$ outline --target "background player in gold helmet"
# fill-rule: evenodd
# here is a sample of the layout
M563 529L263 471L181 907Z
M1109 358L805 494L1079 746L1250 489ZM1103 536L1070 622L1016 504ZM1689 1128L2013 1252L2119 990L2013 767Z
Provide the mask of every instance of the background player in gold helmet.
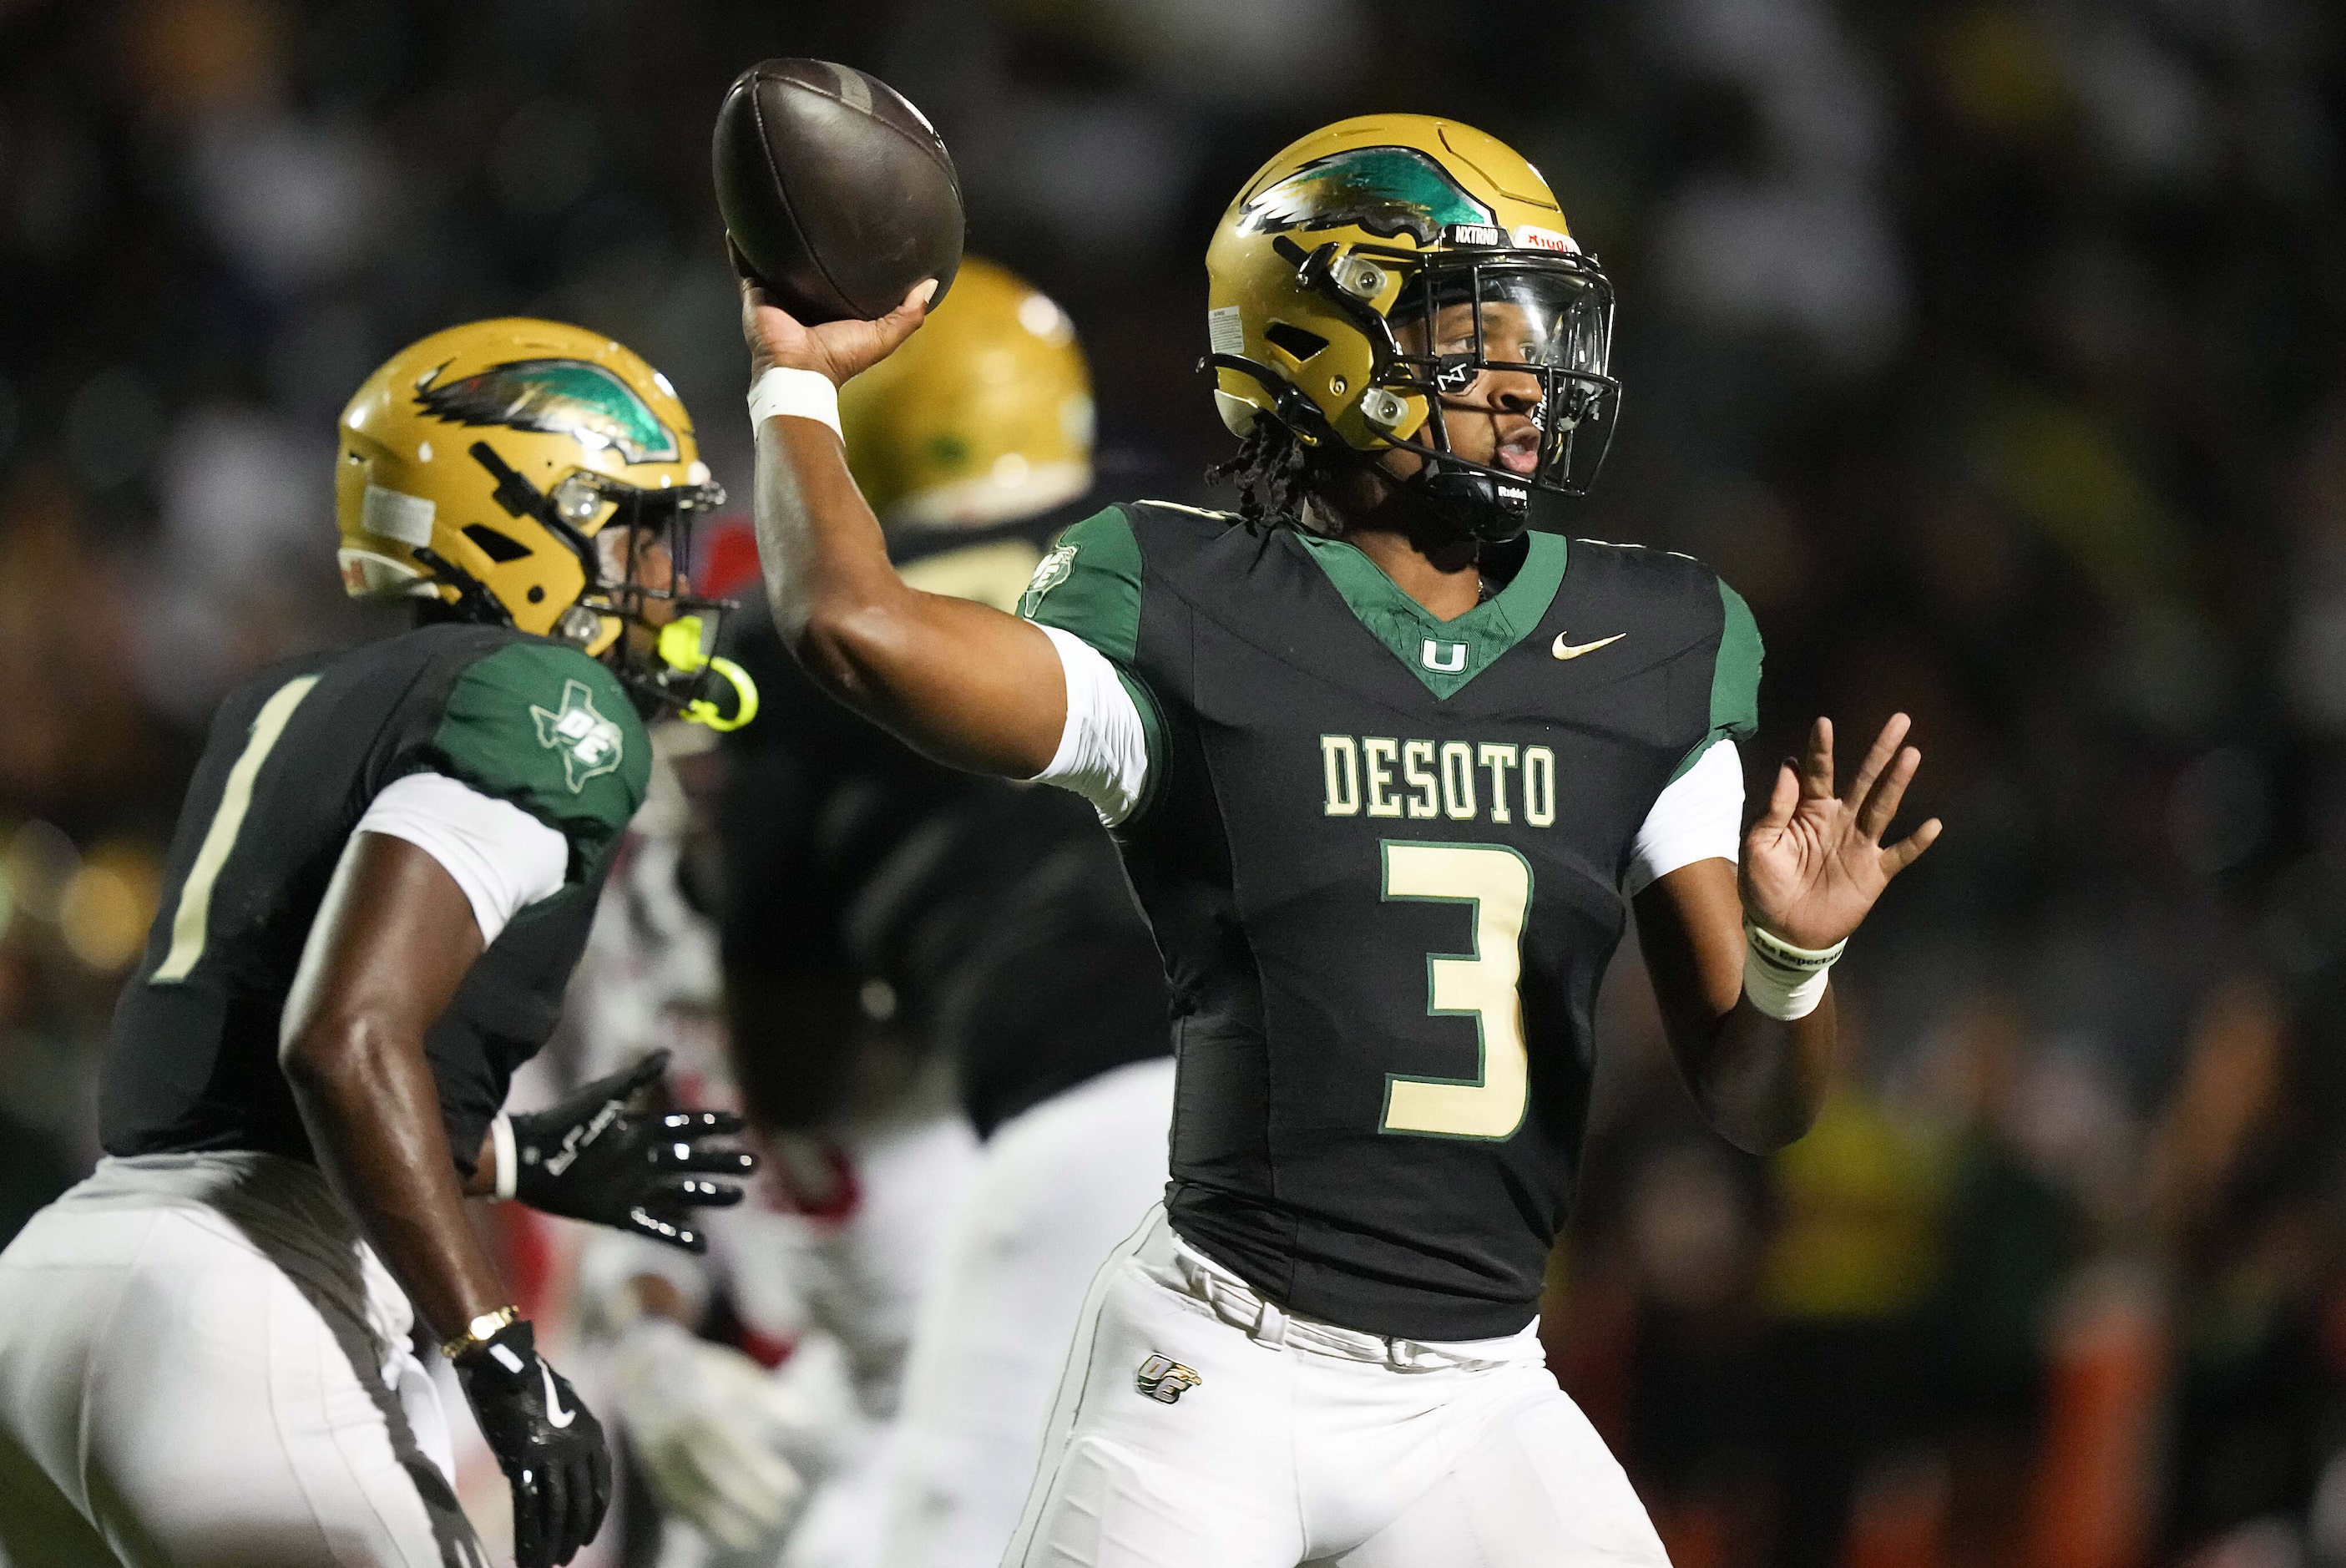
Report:
M910 534L932 528L982 529L1046 518L1089 492L1093 482L1094 412L1090 371L1071 320L1051 299L994 262L970 256L956 276L954 292L928 321L918 346L882 362L841 391L841 416L849 463L876 514L890 532Z
M353 595L413 597L422 624L402 636L270 668L225 699L181 809L158 914L110 1031L97 1173L34 1218L0 1257L0 1554L17 1562L413 1564L486 1561L451 1488L447 1429L434 1384L410 1349L415 1320L447 1356L513 1492L515 1559L525 1568L566 1562L599 1528L611 1465L597 1420L545 1359L464 1213L464 1196L495 1196L689 1249L704 1246L694 1211L737 1201L750 1156L705 1141L740 1127L730 1115L629 1108L660 1076L665 1053L528 1115L502 1110L510 1078L551 1033L600 888L648 776L645 715L700 706L721 723L741 716L701 691L709 668L671 550L695 512L715 503L683 410L657 372L608 339L559 323L500 320L427 337L372 375L343 413L339 451L342 574Z
M1072 1349L1050 1449L1006 1563L1430 1568L1667 1560L1618 1463L1545 1369L1534 1321L1549 1249L1569 1209L1594 1063L1594 996L1633 903L1662 1019L1696 1105L1722 1135L1755 1152L1798 1138L1816 1114L1835 1036L1829 970L1886 885L1936 834L1881 841L1919 759L1893 719L1838 798L1830 726L1821 719L1747 835L1737 741L1755 731L1760 645L1743 601L1691 559L1524 532L1532 491L1585 485L1612 401L1609 284L1572 240L1546 180L1504 144L1444 118L1377 115L1335 124L1274 156L1230 203L1209 251L1209 334L1223 413L1245 441L1249 521L1148 502L1109 508L1061 537L1013 618L907 590L890 572L823 414L822 391L880 360L920 325L923 290L882 321L806 327L745 290L760 457L760 544L777 618L811 673L844 700L943 759L1079 789L1112 821L1171 979L1180 1071L1166 1205L1098 1276Z

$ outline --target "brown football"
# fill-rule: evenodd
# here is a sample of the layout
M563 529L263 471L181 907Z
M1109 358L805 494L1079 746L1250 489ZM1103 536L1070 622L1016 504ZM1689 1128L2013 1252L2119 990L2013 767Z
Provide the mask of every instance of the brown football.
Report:
M713 140L713 169L718 204L735 250L776 302L806 323L884 316L923 279L936 278L939 300L951 285L963 249L964 219L957 176L948 151L924 115L886 84L852 67L808 58L778 58L751 66L734 81L719 107Z

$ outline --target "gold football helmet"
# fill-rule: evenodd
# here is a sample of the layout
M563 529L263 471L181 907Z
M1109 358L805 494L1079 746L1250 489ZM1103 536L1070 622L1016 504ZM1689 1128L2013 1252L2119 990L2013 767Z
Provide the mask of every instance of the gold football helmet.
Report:
M1055 303L1004 267L966 256L951 293L904 345L842 388L840 411L849 465L873 512L888 525L981 526L1039 514L1077 497L1090 487L1094 420L1090 373L1068 317Z
M434 333L393 356L364 382L342 413L337 481L339 556L345 590L356 598L414 598L432 615L502 625L571 642L595 657L608 657L639 697L725 728L748 720L756 697L729 662L709 658L721 603L693 598L672 575L643 576L645 541L660 539L679 573L689 555L691 521L725 499L698 455L690 419L668 380L628 349L585 328L512 317L473 323ZM711 674L732 687L732 702L720 705Z
M1504 539L1524 527L1531 488L1584 494L1606 454L1618 405L1618 385L1608 373L1613 292L1606 275L1571 236L1558 202L1537 169L1501 141L1454 121L1408 114L1349 118L1303 137L1273 158L1244 186L1218 225L1208 253L1209 362L1217 372L1216 402L1226 424L1241 437L1268 414L1310 448L1331 443L1362 453L1406 449L1425 459L1414 484L1478 536ZM1540 382L1538 461L1525 474L1455 455L1442 410L1446 398L1462 398L1486 372L1535 374Z

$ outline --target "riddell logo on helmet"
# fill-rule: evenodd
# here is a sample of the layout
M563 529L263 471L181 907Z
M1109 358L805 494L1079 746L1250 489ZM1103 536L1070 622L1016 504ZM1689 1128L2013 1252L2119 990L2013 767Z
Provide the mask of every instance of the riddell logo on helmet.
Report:
M1578 254L1581 249L1568 234L1534 225L1516 225L1510 235L1516 248L1539 249L1575 254Z

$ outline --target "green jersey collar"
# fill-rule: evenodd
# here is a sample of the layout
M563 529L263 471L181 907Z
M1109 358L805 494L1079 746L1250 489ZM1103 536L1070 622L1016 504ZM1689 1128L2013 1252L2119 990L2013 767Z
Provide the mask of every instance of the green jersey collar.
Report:
M1494 597L1453 620L1442 621L1393 583L1374 562L1351 544L1297 530L1293 533L1325 573L1356 618L1440 700L1452 696L1536 628L1552 605L1565 575L1568 547L1563 535L1538 532L1526 534L1527 555L1513 580Z

